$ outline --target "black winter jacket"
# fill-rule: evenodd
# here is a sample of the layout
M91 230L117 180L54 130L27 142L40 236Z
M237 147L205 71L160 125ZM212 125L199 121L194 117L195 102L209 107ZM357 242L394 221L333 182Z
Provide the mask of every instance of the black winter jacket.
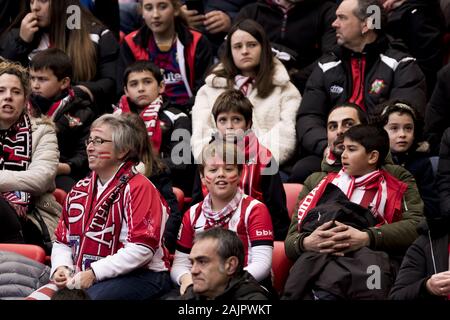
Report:
M53 120L56 126L56 130L61 163L66 163L70 166L71 170L70 176L77 181L86 176L89 170L85 144L85 140L89 137L91 124L95 118L95 113L91 108L91 101L75 96L74 100L66 105L55 115ZM30 101L34 108L39 109L39 100L31 98Z
M388 22L386 32L395 38L402 39L408 48L411 55L417 59L417 62L426 76L428 94L431 95L436 81L436 74L443 64L443 52L442 41L445 23L438 0L408 0L401 5L390 12L388 18Z
M164 233L164 244L171 254L175 252L177 237L179 229L181 224L183 213L179 208L176 196L173 192L172 185L172 181L170 175L170 169L164 168L159 172L154 173L149 177L148 177L158 190L165 200L170 209L170 213L167 221L166 222Z
M243 271L241 275L237 275L231 279L228 285L223 293L215 298L214 300L219 301L250 300L269 300L270 295L268 291L259 284L253 276L246 271ZM205 298L198 295L194 293L192 285L186 289L186 293L180 298L183 300L205 300Z
M336 44L335 30L331 25L335 19L336 4L325 0L306 0L298 1L294 7L284 14L280 8L270 0L261 0L256 3L250 4L244 7L239 13L236 20L247 18L255 20L263 26L272 44L278 44L286 47L296 52L296 61L292 66L298 70L298 72L291 74L292 80L299 89L301 93L303 93L307 80L315 65L316 60L321 57L324 53L329 52Z
M426 99L426 85L424 76L414 58L403 52L396 49L394 44L386 36L380 35L375 42L366 45L362 54L354 52L342 46L338 46L331 52L322 57L308 80L301 104L298 110L296 127L297 135L301 148L302 156L313 154L322 157L327 144L326 121L331 108L337 104L347 102L352 94L352 71L350 63L352 57L359 58L364 54L366 61L364 80L364 103L368 117L373 117L376 113L375 106L393 98L410 101L420 114L424 114Z
M423 234L414 242L408 250L404 258L398 275L393 288L390 293L390 299L399 300L415 300L419 299L434 300L443 300L446 298L431 295L426 288L426 281L434 274L449 270L449 255L448 251L449 241L449 233L435 237L432 232L423 224L421 228Z
M437 75L437 82L430 100L429 100L425 115L425 126L424 131L425 137L430 144L431 154L438 155L442 136L446 128L450 127L450 64L448 64L439 71Z
M392 153L392 158L395 164L400 165L410 172L415 178L420 195L424 203L424 216L436 215L439 211L439 201L438 194L436 190L434 173L432 167L428 154L420 152L413 152L403 153L405 154Z
M119 46L113 34L107 29L100 25L92 25L91 38L94 42L97 50L97 71L95 77L89 81L77 83L72 83L73 86L80 85L86 86L92 93L96 102L96 114L100 115L107 111L111 111L111 106L115 101L116 69L116 65L119 54ZM19 37L20 28L14 28L3 37L0 41L0 55L7 59L19 62L24 66L28 66L29 62L29 54L38 47L40 40L39 34L35 36L31 43L27 43ZM77 95L82 95L81 90L76 90Z
M440 201L440 213L437 215L428 215L427 220L428 224L421 224L418 230L422 235L416 240L408 250L404 259L398 276L395 284L390 294L390 298L398 300L402 299L444 299L431 295L426 288L426 281L434 274L449 270L449 247L450 225L450 127L444 133L441 145L440 158L436 180Z
M436 182L440 199L440 214L446 217L450 217L450 128L447 128L444 133L442 139L440 148L438 170L436 178Z

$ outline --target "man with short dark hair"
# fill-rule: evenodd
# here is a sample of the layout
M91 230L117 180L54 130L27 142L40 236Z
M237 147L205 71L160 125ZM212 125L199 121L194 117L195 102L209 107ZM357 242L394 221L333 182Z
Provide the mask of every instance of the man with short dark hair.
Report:
M302 182L311 174L315 172L321 171L321 166L322 158L328 165L333 165L336 161L340 163L340 157L342 153L342 146L343 134L350 128L355 125L362 124L367 124L367 118L365 113L360 109L358 105L350 103L343 103L333 107L328 115L326 127L327 133L327 147L324 152L324 156L320 157L315 155L310 155L297 162L297 163L293 168L289 181L294 182Z
M185 300L265 300L269 299L269 292L258 283L253 276L244 270L244 248L242 242L235 232L221 228L212 228L197 235L190 253L189 258L192 264L191 272L193 283L187 288L185 294L180 297Z
M356 103L371 119L376 113L375 106L382 102L392 98L401 99L411 102L417 111L423 116L426 102L426 90L425 77L413 57L399 50L397 45L384 35L383 28L385 17L383 9L376 0L343 0L336 11L337 18L333 23L336 33L338 46L331 52L320 59L308 81L297 116L297 135L300 146L300 157L311 155L322 157L327 144L326 133L326 120L332 106L345 102Z

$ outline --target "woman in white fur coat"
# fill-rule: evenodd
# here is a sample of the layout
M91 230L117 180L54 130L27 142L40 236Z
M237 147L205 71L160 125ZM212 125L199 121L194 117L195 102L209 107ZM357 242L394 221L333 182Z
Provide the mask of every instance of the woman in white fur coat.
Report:
M211 111L217 97L227 89L236 88L244 92L254 106L252 128L261 143L270 150L279 164L283 165L292 155L296 145L295 116L301 101L301 94L291 82L287 71L280 61L273 56L270 45L263 29L258 23L252 20L246 19L234 25L229 31L221 61L214 69L198 92L192 111L192 121L193 133L191 141L194 157L198 161L203 146L210 141L212 134L217 130Z

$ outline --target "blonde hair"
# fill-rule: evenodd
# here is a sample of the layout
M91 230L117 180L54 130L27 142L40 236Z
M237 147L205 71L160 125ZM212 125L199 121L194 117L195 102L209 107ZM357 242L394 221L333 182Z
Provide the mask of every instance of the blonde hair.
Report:
M236 145L222 140L214 140L203 148L201 162L198 166L199 171L202 176L204 175L204 169L206 165L206 160L216 157L220 159L227 164L237 165L239 174L242 172L243 167L243 163L242 158L243 154L238 154L239 151Z

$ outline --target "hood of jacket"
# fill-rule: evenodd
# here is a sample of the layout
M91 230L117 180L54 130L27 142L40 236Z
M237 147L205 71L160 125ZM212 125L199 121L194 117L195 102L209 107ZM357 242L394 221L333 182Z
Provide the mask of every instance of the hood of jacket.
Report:
M278 59L274 57L273 59L274 63L274 69L273 84L276 86L285 86L289 83L290 79L289 75L286 69L282 63ZM227 88L228 86L227 80L226 78L215 76L214 71L223 69L222 63L219 63L213 70L211 74L206 77L205 82L208 86L215 88Z

